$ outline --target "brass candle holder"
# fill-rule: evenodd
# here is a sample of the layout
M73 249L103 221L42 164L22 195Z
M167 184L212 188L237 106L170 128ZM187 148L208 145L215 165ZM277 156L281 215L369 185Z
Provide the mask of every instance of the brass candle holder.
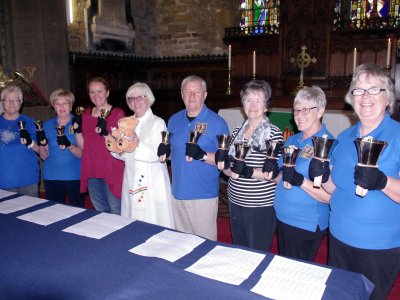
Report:
M231 83L231 73L232 69L230 68L228 68L228 85L226 93L226 95L230 95L232 94Z

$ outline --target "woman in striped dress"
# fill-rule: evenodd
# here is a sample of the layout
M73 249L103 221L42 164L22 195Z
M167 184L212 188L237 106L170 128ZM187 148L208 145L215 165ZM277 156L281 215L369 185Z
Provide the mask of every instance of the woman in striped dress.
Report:
M282 131L276 126L271 124L266 114L270 105L271 91L270 85L262 80L253 80L245 84L240 94L241 100L247 119L242 125L233 130L230 143L229 156L235 156L234 144L241 142L248 143L251 147L246 156L244 161L235 160L232 166L223 172L229 177L228 188L228 193L231 229L233 243L264 251L268 251L271 245L276 226L276 218L273 205L276 186L274 182L264 180L262 169L266 157L265 140L282 141ZM239 177L231 176L239 173Z

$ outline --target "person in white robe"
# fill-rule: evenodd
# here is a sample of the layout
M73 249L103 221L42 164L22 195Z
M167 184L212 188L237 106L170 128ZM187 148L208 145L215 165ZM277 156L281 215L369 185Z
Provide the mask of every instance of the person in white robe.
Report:
M170 180L167 168L167 164L160 162L157 153L158 146L161 142L161 131L167 131L166 125L164 120L154 115L150 107L154 103L155 99L151 90L147 84L138 82L131 86L126 93L126 101L129 107L135 114L131 117L136 117L139 121L135 131L134 140L137 144L136 148L133 152L120 154L112 153L115 158L123 160L125 163L124 175L122 189L121 216L130 218L174 229L174 224L172 212L172 198Z

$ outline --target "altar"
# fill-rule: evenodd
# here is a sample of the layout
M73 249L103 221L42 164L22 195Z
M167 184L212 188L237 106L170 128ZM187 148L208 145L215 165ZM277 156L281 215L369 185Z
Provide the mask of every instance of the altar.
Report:
M323 122L331 133L336 137L344 130L355 124L357 121L357 117L353 111L337 110L326 110L323 118ZM273 108L268 111L267 115L273 124L277 125L283 132L290 135L298 130L297 129L293 119L292 110L287 108ZM236 107L235 108L221 109L217 112L227 123L231 133L236 127L241 125L246 118L242 107Z

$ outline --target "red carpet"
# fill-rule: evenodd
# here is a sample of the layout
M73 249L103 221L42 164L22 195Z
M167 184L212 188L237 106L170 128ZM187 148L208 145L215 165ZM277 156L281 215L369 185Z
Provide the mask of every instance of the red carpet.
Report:
M232 243L230 231L229 218L222 217L218 217L217 223L218 229L218 242ZM327 263L328 253L328 240L325 236L322 241L314 262L325 264ZM395 283L387 300L400 300L400 277L399 275ZM271 253L278 254L278 247L277 240L275 235L271 249Z

